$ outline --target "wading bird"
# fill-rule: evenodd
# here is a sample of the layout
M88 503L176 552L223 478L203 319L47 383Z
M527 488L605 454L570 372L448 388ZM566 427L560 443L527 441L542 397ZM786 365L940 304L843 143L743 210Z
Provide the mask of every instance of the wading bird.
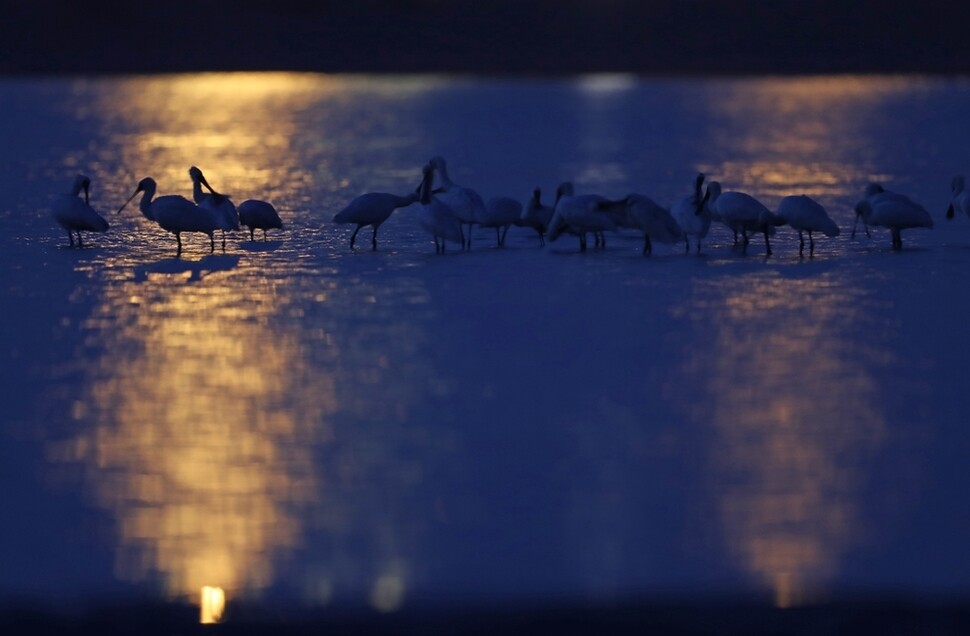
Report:
M447 240L464 245L464 239L461 229L461 221L454 211L434 194L432 192L432 185L434 174L434 167L429 163L423 169L423 179L419 191L419 199L421 206L418 216L420 226L431 234L435 243L436 253L444 253Z
M783 222L766 207L754 198L747 194L739 192L722 192L720 183L716 181L711 181L708 186L706 197L712 216L730 228L735 234L740 233L742 237L742 245L745 252L749 243L748 232L759 232L764 234L767 256L773 255L769 240L769 236L775 233L776 227Z
M544 246L545 242L544 237L550 222L554 213L554 208L541 204L541 189L536 187L531 198L524 208L521 217L515 224L522 227L531 227L538 233L540 246Z
M702 240L707 237L712 220L711 212L706 203L705 195L702 195L702 188L705 177L704 173L699 173L695 179L694 190L693 194L678 201L673 207L671 212L683 232L683 236L685 244L685 253L690 253L690 236L695 236L696 252L700 253Z
M263 230L264 241L267 241L267 229L283 229L283 224L275 208L270 203L260 200L249 199L241 203L237 210L240 223L248 228L250 232L251 241L254 241L254 230L259 229Z
M68 233L70 247L74 247L73 232L77 234L77 247L83 247L81 231L104 232L108 230L109 226L108 222L95 211L89 204L89 198L90 178L79 173L75 178L70 193L56 195L50 210L51 217ZM79 196L83 189L84 199Z
M892 240L892 249L897 251L902 249L901 230L911 228L932 228L934 224L931 216L924 208L904 195L883 190L880 185L873 183L866 188L867 196L855 206L856 220L861 217L867 226L881 226L890 229Z
M587 233L594 233L595 246L606 246L602 236L604 231L615 231L617 226L613 217L608 213L600 209L600 204L606 202L605 198L596 194L575 195L571 182L563 182L557 189L557 200L554 213L549 225L547 233L550 241L555 241L562 232L571 233L579 237L581 253L587 250Z
M503 246L509 227L515 224L521 219L523 206L519 201L509 197L495 197L489 199L486 204L486 213L480 224L486 228L496 228L497 246Z
M824 207L806 195L785 196L779 203L777 215L784 223L790 226L798 232L800 244L799 255L803 255L805 243L803 233L807 232L809 239L810 255L814 255L814 245L813 232L820 232L831 238L840 235L840 229L827 213Z
M440 155L432 158L428 164L439 177L439 189L434 193L460 220L460 224L468 226L468 233L463 238L463 248L471 249L472 225L481 223L487 214L483 199L475 190L455 184L449 177L445 160Z
M371 226L373 230L372 239L372 250L377 250L377 233L380 225L384 223L396 209L406 207L417 201L420 196L420 191L403 196L380 192L366 193L355 198L342 210L332 218L335 223L358 225L350 237L350 250L354 249L356 236L363 227Z
M634 193L619 201L607 201L599 204L600 209L608 210L612 208L621 210L621 214L625 219L617 224L638 229L642 231L644 238L643 255L648 256L652 254L652 245L654 241L670 244L683 240L683 232L669 210L661 206L647 196Z
M214 231L221 226L213 211L201 208L180 195L168 195L155 198L157 187L155 180L147 176L139 182L136 190L116 213L120 213L139 193L143 194L138 208L146 218L158 224L163 229L176 235L178 245L177 256L181 255L182 250L181 233L187 232L205 233L210 239L210 251L214 251Z
M225 232L238 230L240 229L238 213L229 196L215 191L206 180L201 170L195 166L190 166L189 173L193 183L193 199L200 208L211 210L218 223L218 229L222 230L222 248L225 249ZM208 189L208 193L203 192L202 188L203 184Z

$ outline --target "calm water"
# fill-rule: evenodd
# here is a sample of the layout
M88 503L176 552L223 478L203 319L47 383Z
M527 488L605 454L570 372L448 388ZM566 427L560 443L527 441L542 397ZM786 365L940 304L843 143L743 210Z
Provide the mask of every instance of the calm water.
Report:
M674 595L692 598L741 593L781 605L860 594L967 599L970 520L966 372L970 219L944 220L951 176L970 169L970 81L893 77L664 81L614 77L538 82L265 74L82 80L0 81L1 372L5 396L0 448L5 523L0 531L0 598L42 600L142 597L198 600L202 586L221 586L231 601L273 599L314 607L365 603L387 612L412 603ZM728 231L716 225L701 258L662 245L644 260L636 236L609 237L609 248L580 255L569 236L541 250L530 233L514 227L505 250L480 229L472 253L437 256L407 209L384 225L379 252L348 252L349 228L332 225L332 215L362 191L411 191L428 157L447 157L454 180L491 195L526 197L537 184L550 194L561 179L613 197L640 190L667 204L687 194L698 169L773 206L786 194L807 193L826 205L844 235L819 242L815 259L798 260L795 232L780 228L771 260L756 240L745 257L732 247ZM253 245L239 233L212 256L204 239L191 236L178 260L173 239L131 209L114 216L141 177L154 176L162 194L190 192L189 165L199 165L219 191L275 202L288 229ZM850 240L851 207L871 178L907 193L931 210L938 227L906 232L904 252L892 254L885 230ZM73 251L46 212L50 194L65 191L78 170L92 176L92 204L111 218L112 230Z

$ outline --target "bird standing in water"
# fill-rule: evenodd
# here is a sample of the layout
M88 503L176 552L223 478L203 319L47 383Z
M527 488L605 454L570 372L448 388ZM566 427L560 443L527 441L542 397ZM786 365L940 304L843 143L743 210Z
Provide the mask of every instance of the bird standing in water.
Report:
M75 246L73 233L77 234L77 247L83 247L81 231L106 232L109 227L108 222L95 211L89 204L89 198L90 178L79 173L75 178L70 193L57 195L51 207L51 215L58 224L67 231L71 248ZM79 195L82 190L85 192L83 201Z

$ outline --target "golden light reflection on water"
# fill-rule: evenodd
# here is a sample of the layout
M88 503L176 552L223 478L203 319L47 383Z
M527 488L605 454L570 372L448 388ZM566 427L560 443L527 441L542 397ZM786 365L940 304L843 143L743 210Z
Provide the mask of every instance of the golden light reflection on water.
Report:
M865 132L871 120L880 117L887 101L900 92L912 91L912 84L893 77L824 76L820 77L752 79L727 83L706 103L711 123L711 140L715 161L698 167L731 189L740 189L768 199L764 202L771 207L782 197L791 194L803 194L822 199L825 204L836 198L853 199L858 193L851 189L877 175L880 160Z
M71 441L53 447L54 460L82 463L91 498L118 521L116 576L127 581L164 581L165 593L197 602L212 598L199 590L220 588L226 592L220 602L268 587L278 574L279 555L298 553L308 532L323 530L335 545L369 545L364 556L336 547L331 561L292 571L312 602L326 602L338 585L361 588L382 611L392 611L403 603L408 571L401 516L374 502L404 493L422 478L419 465L396 456L396 445L415 433L402 425L430 372L415 356L424 336L415 322L391 320L391 307L421 305L427 293L414 280L398 277L385 284L338 283L331 268L307 256L305 240L245 250L231 247L223 254L199 256L191 242L182 259L171 258L172 238L136 214L118 224L126 241L102 256L103 297L87 323L100 354L86 372L88 397L74 409L79 431ZM329 143L326 129L306 135L306 108L326 120L325 101L340 101L349 83L324 76L275 73L167 76L110 81L97 93L105 122L105 166L98 165L122 202L139 177L151 175L160 182L160 193L190 194L189 165L200 165L216 188L240 200L253 196L277 202L306 203L308 191L338 187L326 164L306 166L307 144ZM434 79L407 83L368 81L362 90L390 99L402 99ZM369 424L347 434L331 457L332 416L339 409ZM360 495L361 483L383 485L373 497ZM384 385L383 399L374 400L369 387ZM386 382L400 372L408 381Z
M336 407L332 378L309 372L301 362L299 342L268 329L277 302L271 297L243 303L229 284L185 284L182 280L159 274L142 283L121 284L94 319L103 326L118 325L113 345L103 360L112 368L100 370L101 379L90 388L98 427L81 433L68 450L72 460L86 462L96 502L116 514L119 530L118 576L128 580L150 580L157 571L163 573L168 594L195 599L203 586L219 586L230 594L264 587L272 581L274 552L298 547L302 543L300 513L319 491L309 444L327 440L327 414ZM297 391L290 383L303 382Z
M688 410L698 426L711 428L709 484L727 547L734 560L771 590L778 606L790 606L824 593L826 583L838 572L841 556L866 535L860 497L866 482L865 465L885 441L885 423L876 401L877 389L866 370L876 354L858 349L848 338L858 332L864 293L826 274L797 279L767 272L697 283L690 313L699 329L710 330L711 350L695 353L685 368L695 390L709 396L708 400L695 400Z

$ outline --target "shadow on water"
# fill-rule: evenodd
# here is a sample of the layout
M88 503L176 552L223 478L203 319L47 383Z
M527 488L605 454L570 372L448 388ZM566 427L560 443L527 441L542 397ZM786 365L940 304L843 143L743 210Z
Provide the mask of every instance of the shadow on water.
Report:
M167 274L172 275L189 274L188 281L193 282L201 281L206 276L213 273L230 271L238 265L240 257L233 255L211 255L202 257L199 261L188 261L181 258L167 258L151 264L142 266L136 266L134 270L136 283L146 281L150 274Z

